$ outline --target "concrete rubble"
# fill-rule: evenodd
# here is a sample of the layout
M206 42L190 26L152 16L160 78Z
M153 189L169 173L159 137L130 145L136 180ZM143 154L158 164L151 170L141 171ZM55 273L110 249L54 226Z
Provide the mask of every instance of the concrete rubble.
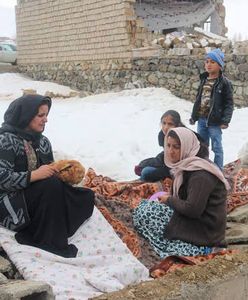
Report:
M12 265L10 261L2 256L0 256L0 300L22 300L26 299L39 300L52 300L56 297L53 295L52 288L47 284L43 282L33 281L27 280L23 280L20 274L16 271L14 266ZM3 249L0 254L4 256Z
M203 54L209 51L213 48L221 48L224 52L229 53L233 51L233 46L231 41L224 37L210 33L204 31L200 28L195 27L193 33L179 32L174 32L163 35L155 39L151 43L151 45L156 46L160 46L162 55L194 55ZM246 45L240 43L234 48L235 53L245 52Z

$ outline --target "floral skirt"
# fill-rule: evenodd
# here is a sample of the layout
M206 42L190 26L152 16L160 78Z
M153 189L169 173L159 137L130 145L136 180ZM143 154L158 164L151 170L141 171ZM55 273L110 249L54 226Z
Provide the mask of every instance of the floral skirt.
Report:
M198 246L179 240L169 240L164 237L164 233L165 229L169 222L173 214L173 209L166 205L160 203L156 201L146 200L142 200L139 206L134 210L133 215L133 220L135 228L138 232L148 240L154 249L158 254L162 258L172 255L187 256L193 256L207 254L211 252L212 248L207 247L203 246Z

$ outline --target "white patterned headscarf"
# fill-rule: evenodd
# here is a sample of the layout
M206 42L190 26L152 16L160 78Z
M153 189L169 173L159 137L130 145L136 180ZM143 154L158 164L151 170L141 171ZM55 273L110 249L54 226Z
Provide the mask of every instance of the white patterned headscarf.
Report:
M196 156L200 149L200 143L197 137L193 131L187 128L183 127L174 128L169 130L165 139L165 152L164 161L166 165L172 169L172 174L174 175L173 190L173 195L178 197L178 192L181 185L183 181L183 171L188 171L205 170L216 176L218 178L223 182L227 190L230 188L229 184L221 171L214 163L210 161ZM180 159L177 163L172 163L168 157L168 154L166 150L166 144L169 131L174 131L178 137L180 142Z

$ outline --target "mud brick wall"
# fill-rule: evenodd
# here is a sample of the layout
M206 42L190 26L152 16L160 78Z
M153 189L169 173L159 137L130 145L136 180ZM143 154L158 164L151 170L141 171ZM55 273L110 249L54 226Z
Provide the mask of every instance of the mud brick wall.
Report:
M128 24L132 10L132 0L49 0L18 0L16 11L18 55L18 64L39 64L60 62L71 62L94 61L115 59L128 60L130 56L130 37Z

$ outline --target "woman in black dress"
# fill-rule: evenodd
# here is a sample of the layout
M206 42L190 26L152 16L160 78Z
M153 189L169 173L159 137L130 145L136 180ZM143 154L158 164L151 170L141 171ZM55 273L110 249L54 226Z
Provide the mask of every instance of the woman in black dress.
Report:
M78 251L75 245L68 243L68 237L72 236L82 223L92 215L94 207L94 194L92 190L80 187L73 187L61 181L56 175L58 171L55 167L50 165L53 160L52 148L48 138L41 134L44 130L48 114L51 107L51 98L39 95L25 95L13 101L9 106L4 115L4 122L0 130L0 225L17 232L14 236L19 243L37 247L64 257L75 257Z

